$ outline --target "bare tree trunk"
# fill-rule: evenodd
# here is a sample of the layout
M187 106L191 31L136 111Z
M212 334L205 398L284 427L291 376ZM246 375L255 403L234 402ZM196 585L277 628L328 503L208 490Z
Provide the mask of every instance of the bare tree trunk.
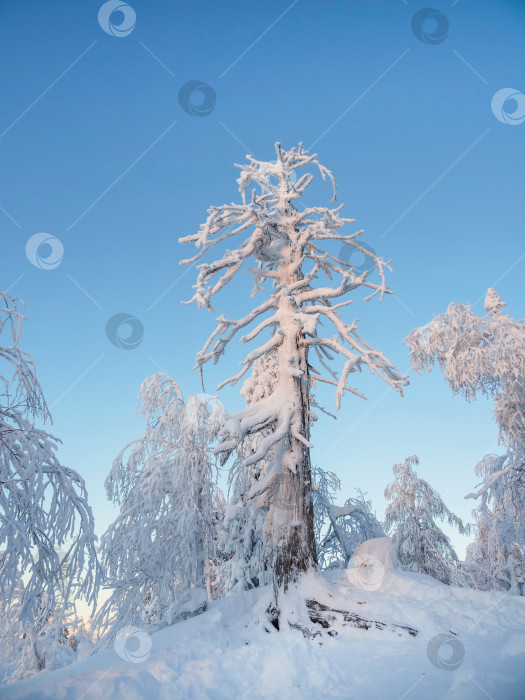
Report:
M278 484L272 519L274 546L277 550L274 566L274 587L277 596L279 590L285 591L303 574L316 566L317 561L313 521L313 505L311 491L311 467L309 447L292 434L289 443L283 450L283 462ZM286 390L291 392L291 405L295 416L294 421L297 431L309 443L310 431L310 416L309 379L307 357L307 349L300 343L303 339L297 326L288 332L278 352L280 380L286 381ZM296 358L296 364L291 366L291 358Z
M314 568L317 563L313 525L313 509L311 495L311 468L308 449L301 445L304 458L302 464L298 465L297 474L293 474L290 470L284 469L279 481L274 518L278 513L279 521L277 527L278 536L276 557L274 567L274 589L286 591L289 585L297 581L300 575Z

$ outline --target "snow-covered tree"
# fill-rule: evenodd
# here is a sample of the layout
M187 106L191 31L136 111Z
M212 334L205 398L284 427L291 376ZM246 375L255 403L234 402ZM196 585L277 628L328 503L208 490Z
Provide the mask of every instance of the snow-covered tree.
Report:
M459 561L449 539L436 523L436 519L447 522L462 534L468 534L468 529L457 516L450 512L439 495L425 480L418 478L415 469L419 462L415 455L406 459L403 464L394 464L393 471L395 479L385 490L385 498L391 502L387 506L384 525L386 530L392 537L400 566L405 570L429 575L444 583L456 583L461 577L458 566Z
M470 552L471 560L490 555L493 559L484 571L495 586L507 585L518 589L512 582L521 566L519 557L525 546L525 399L525 322L513 319L501 311L505 305L493 288L489 288L485 300L485 316L476 316L469 305L455 303L425 326L413 330L407 339L413 366L417 371L430 370L437 361L453 392L463 394L468 401L474 400L479 394L494 398L494 416L499 428L500 440L507 449L507 454L499 457L488 455L480 462L475 471L484 479L477 491L466 497L481 498L480 506L475 513L478 537Z
M37 624L33 623L33 629L38 630L37 634L22 634L16 629L10 645L11 651L10 656L16 660L16 666L22 668L29 667L41 671L52 671L75 661L76 635L80 634L82 622L77 612L75 598L67 593L67 585L70 563L66 552L57 547L57 554L61 563L60 587L56 586L51 596L49 588L39 594L35 620ZM32 637L32 644L27 643Z
M494 588L504 590L520 595L524 595L525 569L524 555L525 545L525 511L522 506L524 497L518 491L519 482L515 475L523 473L523 465L514 465L509 462L509 456L486 455L476 466L476 473L483 478L483 486L479 505L473 512L476 528L476 540L468 546L466 565L477 586L485 590ZM469 494L470 498L478 494ZM522 490L524 485L521 479Z
M246 464L247 458L256 452L261 441L270 435L272 427L267 427L240 442L236 451L236 458L229 472L230 503L226 506L221 548L228 558L223 570L226 591L231 591L238 588L250 588L271 583L272 575L272 558L265 526L269 510L268 493L266 486L268 474L267 469L272 467L271 449L266 457L253 464ZM277 353L273 351L253 362L251 376L246 379L240 392L248 407L272 395L278 380Z
M406 339L409 346L412 364L417 371L430 370L437 362L454 394L463 394L468 401L474 400L480 394L494 398L494 416L500 431L500 438L508 450L518 455L525 453L525 324L521 321L516 321L500 310L506 305L493 289L489 289L485 301L486 315L480 317L473 312L470 306L453 302L445 313L437 316L425 326L413 330Z
M61 464L56 454L59 441L42 429L35 427L35 419L47 420L50 415L36 375L33 358L19 347L23 303L0 292L0 474L0 596L3 602L3 635L0 653L7 662L9 680L16 680L44 669L51 670L61 663L56 654L61 644L61 631L70 613L70 606L75 599L81 597L94 604L101 580L101 571L96 554L93 516L88 504L84 481L76 471Z
M314 533L317 550L317 557L318 563L321 568L326 568L325 564L322 560L322 556L319 550L319 545L325 536L328 525L327 513L329 508L335 504L337 496L340 492L341 482L338 476L332 471L325 470L318 466L313 466L312 471L313 486L312 493L312 497L314 516Z
M317 563L314 533L310 453L310 431L315 401L313 390L317 381L334 386L336 409L345 392L363 396L349 381L350 375L366 367L400 393L407 380L399 374L382 352L373 348L359 337L356 320L349 323L342 319L341 309L352 302L348 294L362 287L368 290L367 301L386 292L384 273L389 264L358 242L362 231L346 234L340 229L354 221L340 216L341 207L298 206L298 202L314 179L314 171L333 184L333 203L336 197L335 181L330 171L301 146L286 150L276 143L276 162L259 161L250 156L237 181L242 199L241 203L211 207L206 221L198 233L179 239L185 243L193 243L200 249L196 256L181 263L190 264L204 256L213 247L241 234L243 238L234 250L227 250L214 262L200 264L195 294L191 300L200 307L212 310L212 297L222 290L249 260L256 266L249 268L254 280L253 294L264 293L264 300L242 318L232 319L219 315L216 328L196 358L199 372L209 360L218 361L233 338L243 331L242 343L261 338L261 345L247 355L240 372L220 385L234 384L248 372L255 361L275 351L279 378L271 395L254 402L225 422L222 442L218 449L225 460L243 440L269 427L269 434L261 439L255 452L244 458L245 469L270 456L261 490L265 491L269 509L265 529L270 539L275 590L284 590ZM372 260L378 275L377 283L367 279L367 271L358 274L351 262L340 259L337 251L343 246L350 246ZM340 374L327 364L336 354L345 360ZM317 335L321 326L327 335ZM316 357L321 369L314 366Z
M217 528L221 515L216 509L223 499L215 483L212 445L222 419L222 411L215 399L199 395L190 396L186 405L178 383L163 373L159 373L143 381L138 402L147 424L143 437L126 445L117 456L106 482L108 497L120 505L120 514L102 537L101 558L106 568L112 593L99 612L96 623L107 643L124 625L132 625L157 627L174 621L187 601L183 596L191 589L206 589L208 598L212 597L217 539Z
M373 513L371 501L357 488L357 498L348 498L342 506L336 506L336 496L340 489L340 480L334 473L325 471L319 467L313 468L314 488L313 500L314 508L314 527L316 539L318 564L322 568L345 568L358 547L367 540L386 536L383 528Z

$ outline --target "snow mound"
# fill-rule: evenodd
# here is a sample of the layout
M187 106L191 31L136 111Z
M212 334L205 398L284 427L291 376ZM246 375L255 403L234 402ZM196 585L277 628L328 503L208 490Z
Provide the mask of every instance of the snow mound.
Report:
M95 655L53 673L0 688L0 697L6 700L124 700L197 698L227 700L233 697L302 700L317 698L378 698L382 700L450 698L454 700L477 700L486 696L499 700L517 700L525 695L525 598L497 592L481 592L444 585L427 576L407 573L393 567L387 538L381 538L361 550L359 557L375 557L384 569L380 585L375 588L350 575L349 570L307 575L289 595L290 611L294 611L297 600L305 600L319 612L319 623L309 638L293 627L276 631L266 613L273 597L270 587L238 593L209 605L205 613L151 634L139 629L126 640L129 654L121 646ZM330 626L322 625L329 618Z
M364 542L357 547L354 555L357 565L366 565L367 559L372 557L386 569L390 569L394 568L396 559L394 546L390 537L380 537L370 539Z

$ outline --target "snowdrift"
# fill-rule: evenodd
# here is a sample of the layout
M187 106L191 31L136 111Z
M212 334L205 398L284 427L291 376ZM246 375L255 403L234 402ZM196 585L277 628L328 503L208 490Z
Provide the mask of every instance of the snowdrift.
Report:
M482 592L446 586L426 576L410 574L385 566L382 575L359 577L357 567L307 576L289 598L290 610L294 611L294 596L315 602L323 619L311 627L315 633L309 638L296 629L275 630L265 613L271 601L271 589L265 588L238 593L212 604L205 613L150 635L140 632L116 646L58 671L0 689L0 697L10 700L89 700L93 698L120 700L203 698L226 700L233 698L284 698L288 700L316 698L426 699L430 698L515 700L525 697L525 599L500 592Z

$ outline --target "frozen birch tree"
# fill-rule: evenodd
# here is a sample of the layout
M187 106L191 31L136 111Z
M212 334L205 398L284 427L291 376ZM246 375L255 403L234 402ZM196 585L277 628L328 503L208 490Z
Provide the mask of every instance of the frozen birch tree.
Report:
M216 554L218 513L216 507L221 498L215 483L212 445L222 419L222 412L217 402L201 395L190 396L186 405L178 383L163 373L159 373L143 381L139 396L139 406L147 424L143 437L126 445L116 458L106 482L108 497L120 505L120 514L102 537L101 558L106 568L112 593L97 615L97 625L101 633L108 632L106 641L110 641L123 625L133 625L158 627L176 620L183 607L186 613L188 590L201 589L200 599L196 592L192 597L201 605L203 588L210 599L215 575L213 563Z
M318 563L321 568L345 568L359 545L368 540L385 536L384 530L372 511L372 505L360 489L357 489L357 497L347 499L341 507L336 505L336 495L340 489L340 481L334 473L325 471L316 466L313 471L314 485L313 499L314 509L314 529L316 538Z
M458 566L459 561L449 539L434 520L446 521L450 525L457 528L460 534L468 534L469 530L456 515L450 512L437 492L425 481L417 476L415 469L419 462L415 455L406 459L403 464L394 465L393 470L395 479L385 490L385 498L391 502L387 507L385 517L385 530L391 534L401 568L413 572L427 574L446 584L457 582L461 576Z
M276 143L276 162L259 161L250 156L238 179L241 203L210 207L206 221L197 233L180 239L184 243L194 243L200 252L180 264L191 264L206 255L213 246L220 245L223 251L216 261L200 263L193 303L213 311L212 298L230 282L247 262L254 281L253 296L260 292L264 299L242 318L234 319L221 315L217 318L217 326L196 359L199 372L209 360L217 362L232 339L239 336L242 343L258 339L260 344L245 357L240 372L220 385L235 384L249 371L255 361L271 352L276 352L279 379L273 394L253 403L227 420L222 431L223 440L218 450L225 460L243 440L267 428L270 432L259 443L255 452L244 458L244 467L248 467L271 455L265 478L259 485L260 493L265 492L269 508L266 531L271 539L275 590L285 590L316 563L311 486L310 431L315 402L313 390L317 382L334 386L336 409L346 392L365 398L350 382L350 376L366 367L400 393L407 382L380 350L374 349L359 336L357 322L343 320L342 309L353 301L348 295L361 287L367 291L366 302L385 293L385 261L360 244L361 231L347 234L341 229L354 220L341 217L341 207L299 206L299 201L313 180L315 172L333 185L332 204L337 197L333 174L302 146L286 150ZM351 263L340 259L337 252L343 245L355 249L372 260L378 275L377 283L367 279L367 271L359 274ZM339 373L328 364L337 354L344 362ZM224 250L223 242L242 236L234 250Z
M50 415L36 375L34 361L19 345L22 320L22 303L0 292L0 486L0 596L3 602L3 636L0 653L6 661L9 680L17 680L45 669L49 671L61 664L56 655L61 643L60 637L73 601L80 596L94 604L101 580L101 570L96 555L93 515L88 504L84 481L76 471L61 464L56 454L59 441L45 431L35 426L35 419L47 420Z
M500 582L505 579L510 587L515 570L516 551L523 551L525 544L525 411L525 323L516 321L501 311L506 305L493 288L489 288L485 300L485 316L476 316L469 305L455 303L425 326L413 330L407 339L414 368L420 372L430 369L437 362L453 392L463 394L468 401L473 400L480 394L494 398L494 417L499 427L500 439L508 453L500 458L488 454L475 470L483 479L477 490L466 497L481 498L481 506L475 513L478 524L478 551L490 552L494 560L489 564L489 575L494 582L497 570ZM507 572L502 557L506 560L508 552L513 552Z

